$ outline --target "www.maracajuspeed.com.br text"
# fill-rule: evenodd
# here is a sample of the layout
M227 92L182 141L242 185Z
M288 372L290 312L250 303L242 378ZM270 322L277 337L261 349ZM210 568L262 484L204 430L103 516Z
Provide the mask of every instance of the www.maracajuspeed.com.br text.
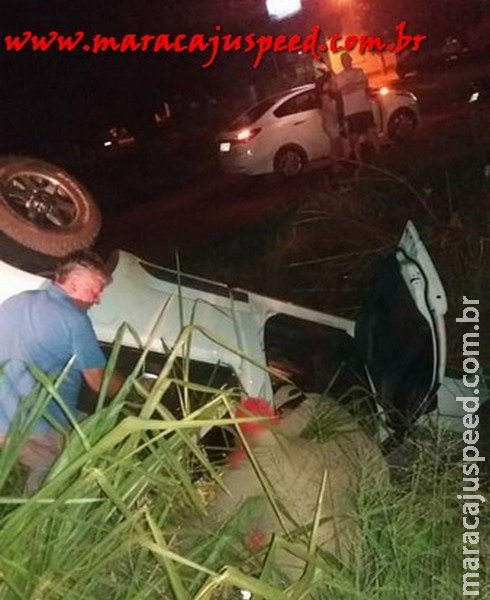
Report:
M406 49L418 51L427 36L419 34L411 35L406 33L407 22L402 21L395 28L394 41L386 41L379 36L363 35L342 35L336 34L326 39L322 37L320 26L314 26L309 34L302 36L298 34L288 35L258 35L254 33L239 35L225 33L220 25L216 25L214 35L200 33L190 34L142 34L128 33L119 37L97 34L88 36L84 31L77 31L70 35L65 35L57 31L51 31L45 35L39 35L27 30L20 35L4 35L4 49L8 52L45 52L49 51L68 52L81 51L94 54L115 52L119 53L132 52L191 54L202 54L203 58L201 66L207 68L213 65L220 53L241 52L255 55L253 67L257 68L267 53L301 52L309 55L318 60L323 52L350 52L355 50L362 54L366 52L389 52L397 54Z

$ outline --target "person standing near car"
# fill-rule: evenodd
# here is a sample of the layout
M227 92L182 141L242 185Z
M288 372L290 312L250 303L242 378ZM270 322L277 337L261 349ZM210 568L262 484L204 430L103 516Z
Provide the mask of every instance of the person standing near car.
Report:
M91 251L78 251L67 256L56 268L54 279L47 288L19 293L0 304L0 363L2 370L0 377L0 448L6 444L10 430L15 423L22 422L27 415L22 414L22 400L36 389L37 381L32 372L32 367L52 378L59 376L69 366L58 388L58 392L69 410L75 410L83 379L92 390L97 392L101 389L106 361L97 341L92 324L87 314L88 309L99 302L104 289L111 278L101 258ZM55 400L50 399L43 416L34 423L20 454L20 463L28 468L26 488L29 493L37 490L47 472L63 447L63 435L58 429L63 430L69 423L63 410ZM112 396L120 389L123 379L118 373L114 373L109 383L108 393ZM50 420L57 422L58 428L54 427Z
M316 83L316 91L318 99L318 103L323 129L330 141L329 156L335 161L342 159L342 144L341 137L343 129L343 113L342 98L337 88L334 74L323 60L321 60L321 74Z
M340 58L343 69L336 77L336 85L342 97L343 107L351 151L357 161L362 163L361 145L362 137L364 134L378 154L380 153L379 142L377 136L369 91L368 79L362 69L353 67L353 59L349 53L343 53Z

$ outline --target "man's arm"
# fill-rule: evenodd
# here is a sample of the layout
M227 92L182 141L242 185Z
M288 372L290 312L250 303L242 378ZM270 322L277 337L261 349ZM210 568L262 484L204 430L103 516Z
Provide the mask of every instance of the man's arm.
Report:
M82 374L87 384L93 391L98 393L101 388L105 372L103 368L96 368L92 369L86 369L82 370ZM114 372L109 383L108 392L109 396L111 397L115 396L122 386L125 380L125 379L119 372Z

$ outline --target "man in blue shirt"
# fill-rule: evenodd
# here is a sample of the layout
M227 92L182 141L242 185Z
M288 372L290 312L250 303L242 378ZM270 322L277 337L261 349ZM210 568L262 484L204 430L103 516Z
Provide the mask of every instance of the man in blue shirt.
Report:
M96 254L88 251L79 251L68 256L62 261L55 272L54 281L45 289L24 292L10 298L0 305L0 363L2 370L0 377L0 447L4 445L21 400L33 390L37 383L29 368L34 366L40 371L52 377L59 375L69 362L73 361L59 388L59 393L70 410L75 411L83 379L93 391L99 392L103 379L106 360L98 344L87 310L99 301L103 290L111 278L103 262ZM28 467L29 473L27 487L30 492L38 488L44 476L61 449L63 437L45 418L40 418L35 424L29 438L20 455L20 462ZM69 425L64 412L55 400L51 400L45 412L63 428ZM122 377L115 373L109 384L109 395L115 395L122 383Z

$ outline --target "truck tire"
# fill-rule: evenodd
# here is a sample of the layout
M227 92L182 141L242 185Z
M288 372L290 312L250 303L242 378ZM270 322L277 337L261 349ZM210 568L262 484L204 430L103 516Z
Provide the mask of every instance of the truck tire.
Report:
M0 230L3 248L11 238L16 248L23 247L50 257L61 257L73 251L88 248L93 244L101 226L101 214L91 195L80 182L59 167L41 160L20 156L8 156L0 158Z

